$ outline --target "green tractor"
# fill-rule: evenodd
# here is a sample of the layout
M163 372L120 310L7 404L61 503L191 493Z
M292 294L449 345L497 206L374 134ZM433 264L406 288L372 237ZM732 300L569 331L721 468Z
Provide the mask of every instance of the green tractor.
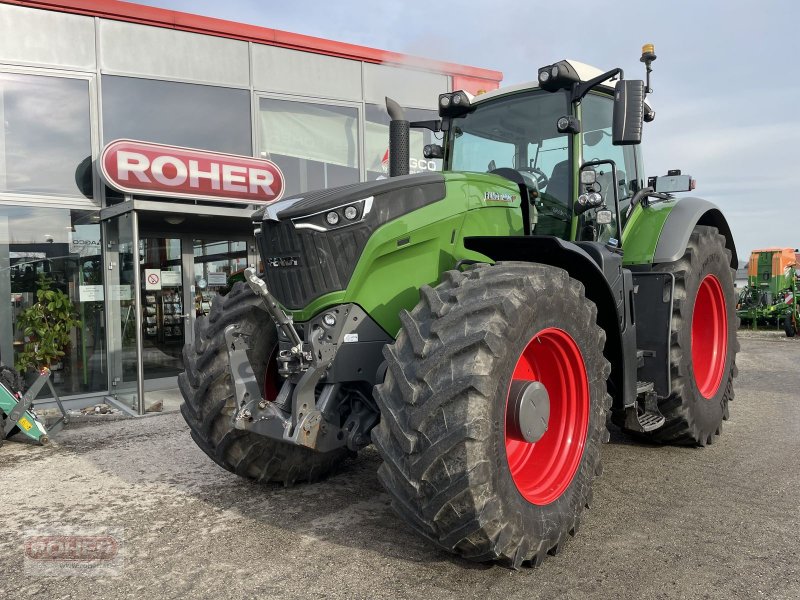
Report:
M439 96L439 120L408 123L401 107L387 99L390 116L390 178L299 195L266 206L254 214L255 235L265 269L260 275L251 270L196 323L196 339L183 350L186 368L179 380L185 401L181 409L197 444L220 466L247 479L288 484L318 480L372 442L383 462L377 473L401 519L440 548L474 561L494 561L513 567L538 564L575 534L600 470L601 445L609 440L608 420L636 436L661 443L702 446L712 442L728 416L737 351L734 276L737 257L729 225L718 207L698 198L675 199L673 192L692 190L694 181L679 172L645 180L640 145L643 124L655 116L647 104L653 48L644 47L647 81L625 79L620 68L605 72L568 60L538 69L538 81L473 97L461 90ZM410 126L441 132L442 144L427 146L426 156L443 159L444 172L408 175Z

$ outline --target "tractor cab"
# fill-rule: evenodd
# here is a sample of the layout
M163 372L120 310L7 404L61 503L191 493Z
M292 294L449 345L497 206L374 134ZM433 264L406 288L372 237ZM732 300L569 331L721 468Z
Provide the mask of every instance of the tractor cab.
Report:
M565 240L610 242L618 245L631 201L637 193L646 187L640 146L641 122L654 119L654 113L644 101L645 82L623 80L621 68L606 72L576 61L567 60L540 69L539 80L475 96L462 91L439 95L440 122L434 122L434 128L444 132L443 145L426 146L426 156L444 158L444 170L493 173L516 182L525 201L522 206L526 234L555 236ZM432 122L410 124L429 128ZM580 171L591 171L593 175L580 176ZM631 132L631 124L637 124L638 130Z

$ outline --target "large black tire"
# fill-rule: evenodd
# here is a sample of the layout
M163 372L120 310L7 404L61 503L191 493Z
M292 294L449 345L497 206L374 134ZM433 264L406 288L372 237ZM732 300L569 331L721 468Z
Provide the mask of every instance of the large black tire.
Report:
M675 277L675 289L672 321L670 362L672 392L670 396L659 401L659 409L667 420L662 427L647 434L652 441L682 445L710 445L722 429L722 421L728 418L730 401L734 399L733 380L738 373L735 360L739 347L737 333L739 321L735 311L736 299L734 286L735 272L731 267L731 251L725 247L725 239L715 227L697 225L691 235L685 253L678 261L657 266L656 270L673 273ZM726 327L727 336L724 361L720 361L719 377L711 377L707 370L693 359L693 339L700 337L694 329L694 317L700 308L700 317L707 313L697 302L699 289L708 276L714 277L719 284L724 300ZM710 293L704 290L701 301ZM700 389L706 389L705 396Z
M597 307L585 297L583 285L556 267L509 261L464 272L448 271L437 288L422 287L420 303L410 312L401 312L402 328L395 343L383 351L389 365L385 381L375 388L382 419L373 432L373 441L383 460L378 476L392 498L393 508L412 528L438 546L473 561L497 561L515 568L523 564L538 565L548 553L556 554L570 535L574 535L592 496L592 480L600 471L600 447L608 438L605 414L611 403L605 387L610 368L602 353L606 335L596 324ZM507 459L505 410L511 381L518 360L543 333L557 328L568 334L579 349L584 363L585 445L574 454L575 471L562 482L563 490L554 500L533 504L517 486Z
M185 401L181 406L181 412L190 428L192 437L200 448L220 466L243 477L263 482L281 482L287 485L302 481L314 481L329 474L350 452L345 449L322 453L233 428L232 415L235 409L234 391L230 375L224 330L230 325L236 325L242 333L249 336L250 353L249 357L263 390L268 363L277 342L276 330L261 301L245 283L235 283L229 295L215 297L209 316L199 317L195 324L195 342L191 345L186 345L183 352L185 371L179 375L179 385Z

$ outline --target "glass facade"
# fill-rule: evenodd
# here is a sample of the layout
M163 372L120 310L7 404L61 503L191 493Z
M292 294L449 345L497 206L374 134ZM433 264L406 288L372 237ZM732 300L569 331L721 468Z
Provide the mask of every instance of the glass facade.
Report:
M245 90L204 85L105 75L102 80L103 133L104 143L124 138L251 156L252 148L250 109L250 92Z
M92 198L91 132L89 100L89 80L83 79L0 72L0 192L19 194Z
M284 196L300 193L310 190L351 184L359 181L359 110L355 107L332 105L264 98L259 99L259 118L261 130L260 145L260 157L269 159L278 164L285 176L287 185Z
M63 322L52 318L40 319L33 330L25 331L19 324L39 301L37 292L44 287L64 294L71 303L73 314L80 324L69 329L69 342L61 349L64 355L50 363L57 393L67 395L99 391L107 388L102 251L98 213L78 210L8 206L0 206L0 293L9 300L0 304L0 320L5 330L0 333L0 359L6 364L18 364L23 351L32 351L47 333L44 329L56 327Z

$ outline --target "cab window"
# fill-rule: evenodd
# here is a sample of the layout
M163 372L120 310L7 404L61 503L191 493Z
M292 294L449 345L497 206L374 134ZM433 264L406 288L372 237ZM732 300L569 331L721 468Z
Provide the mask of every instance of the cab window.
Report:
M531 231L538 234L567 238L570 232L572 211L572 175L570 156L570 136L558 132L556 125L558 118L569 112L567 93L536 92L516 94L478 105L474 111L454 120L451 138L450 168L457 171L491 172L503 168L516 170L523 176L535 200L530 207Z
M634 193L643 187L638 145L616 146L612 144L612 125L613 103L611 97L595 94L588 94L581 103L581 118L582 162L597 160L613 160L616 166L618 196L623 217ZM613 176L609 165L601 165L596 168L598 181L605 203L609 208L613 208Z

